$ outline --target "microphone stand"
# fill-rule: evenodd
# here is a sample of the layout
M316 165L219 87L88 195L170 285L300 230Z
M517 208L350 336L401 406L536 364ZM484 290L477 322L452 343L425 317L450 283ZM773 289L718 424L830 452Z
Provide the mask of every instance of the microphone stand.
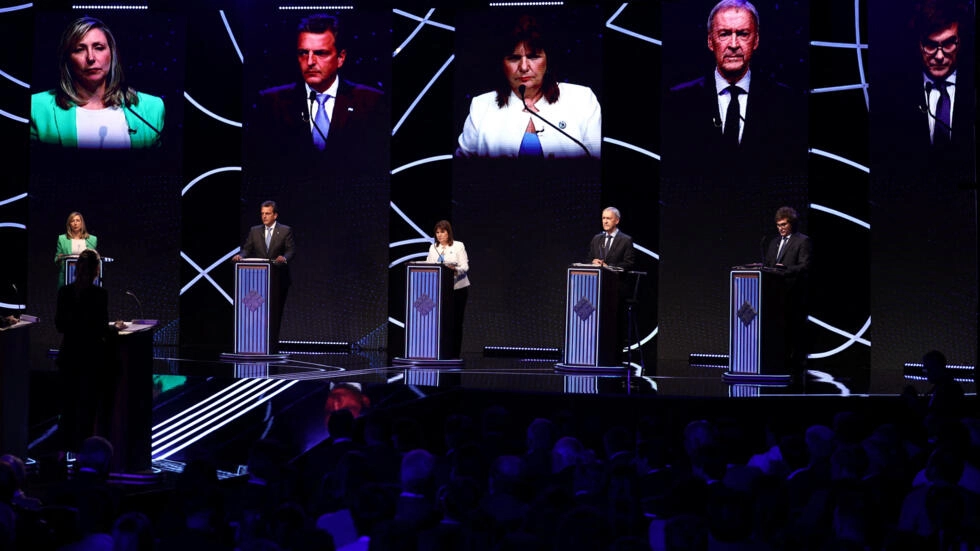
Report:
M640 358L641 374L645 373L645 362L636 318L634 310L638 302L639 281L641 276L646 275L646 272L638 271L629 271L625 273L635 276L634 282L633 295L626 302L627 330L627 346L626 355L627 364L631 366L632 360L632 344L636 339L638 353Z
M591 153L585 145L543 117L527 106L525 97L526 87L525 85L520 85L518 89L523 106L527 112L541 120L572 141L582 148L588 158L592 158Z
M127 290L125 294L133 298L137 305L140 318L141 322L144 318L143 311L141 303L137 296L134 292Z

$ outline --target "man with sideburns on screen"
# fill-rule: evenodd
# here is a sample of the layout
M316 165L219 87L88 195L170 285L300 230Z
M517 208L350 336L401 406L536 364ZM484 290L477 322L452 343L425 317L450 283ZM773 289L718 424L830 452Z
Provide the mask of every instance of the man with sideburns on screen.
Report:
M256 125L257 138L264 141L267 148L261 155L274 159L277 152L280 159L292 157L306 158L320 154L328 159L342 161L331 167L349 166L355 169L387 164L377 162L380 154L387 157L387 143L389 124L383 93L375 88L341 79L339 72L348 57L339 20L331 15L315 14L305 18L299 23L296 40L296 59L302 80L261 91L256 106Z

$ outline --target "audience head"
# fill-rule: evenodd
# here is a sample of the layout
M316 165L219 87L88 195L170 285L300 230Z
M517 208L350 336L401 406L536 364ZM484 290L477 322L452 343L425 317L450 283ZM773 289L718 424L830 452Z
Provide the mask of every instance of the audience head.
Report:
M108 476L112 457L114 452L112 444L106 439L100 436L92 436L85 439L82 443L77 456L76 468L82 471L93 472L101 476Z
M431 495L433 491L435 462L434 455L423 449L416 449L409 452L403 457L401 465L401 483L403 491L423 495Z
M806 445L811 464L829 460L833 452L835 444L833 431L828 427L824 425L812 425L806 430L805 437Z
M0 463L9 465L10 468L13 475L13 482L15 486L15 491L23 488L26 482L27 476L26 468L24 462L18 457L12 454L5 454L0 457ZM0 501L3 501L3 494L0 492Z
M584 462L583 457L585 449L581 442L575 437L567 436L559 439L554 445L552 449L552 473L558 473L567 468L576 466Z
M327 429L331 438L336 439L344 438L349 439L353 437L354 433L354 415L349 409L340 409L331 413L327 419Z
M541 418L535 418L529 425L527 429L526 442L528 452L532 452L546 450L551 450L554 444L554 424L549 420Z
M130 512L122 515L116 520L112 528L113 551L153 551L155 547L152 524L148 517L140 512Z
M85 249L79 255L76 264L76 281L83 285L92 285L99 274L99 270L100 258L97 252L92 249Z
M281 443L275 440L266 438L256 441L249 450L248 465L248 473L253 480L276 481L280 479L283 474L282 470L287 461L286 453Z

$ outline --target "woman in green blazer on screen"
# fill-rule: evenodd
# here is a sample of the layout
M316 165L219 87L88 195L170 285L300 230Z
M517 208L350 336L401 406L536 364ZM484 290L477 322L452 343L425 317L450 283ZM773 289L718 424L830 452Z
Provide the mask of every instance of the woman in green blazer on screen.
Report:
M135 149L160 146L165 114L164 102L159 97L137 92L126 84L115 40L109 28L100 20L90 17L83 17L72 22L64 32L59 45L59 84L55 89L33 94L31 98L31 140L35 142L71 148L98 149Z
M65 258L73 255L77 255L87 249L96 249L98 241L96 236L88 233L83 216L77 211L69 214L66 224L66 232L58 236L55 260L59 265L58 289L65 284Z

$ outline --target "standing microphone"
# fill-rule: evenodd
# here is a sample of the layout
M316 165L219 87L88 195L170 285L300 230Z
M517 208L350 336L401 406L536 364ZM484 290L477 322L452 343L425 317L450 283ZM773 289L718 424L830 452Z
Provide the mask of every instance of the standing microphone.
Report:
M138 307L139 315L141 320L144 319L142 306L140 301L135 293L126 289L125 294L133 298L136 303Z
M99 149L103 149L108 132L107 126L103 125L98 128L98 135L100 139Z
M527 106L525 98L526 86L522 84L517 88L523 105L530 114L538 118L571 140L583 149L587 157L591 158L592 156L587 147L582 143L531 109Z
M313 105L316 100L317 93L313 90L310 90L308 97L310 104L310 113L312 113ZM316 123L316 121L312 119L312 125L323 140L326 144L327 139L323 132ZM307 119L304 117L304 121Z
M761 255L761 261L763 265L765 265L766 259L766 252L768 239L768 235L763 235L760 243Z

